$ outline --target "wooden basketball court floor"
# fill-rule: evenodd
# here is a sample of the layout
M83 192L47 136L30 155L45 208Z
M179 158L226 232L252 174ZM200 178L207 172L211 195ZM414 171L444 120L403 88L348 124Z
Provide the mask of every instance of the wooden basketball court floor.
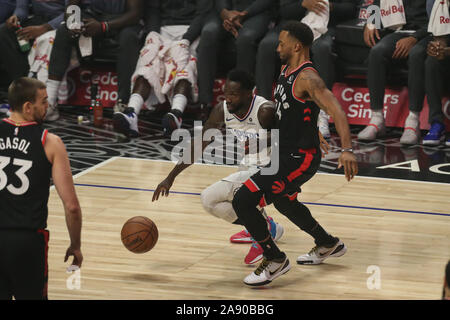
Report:
M170 161L148 160L115 157L73 177L83 213L82 246L84 261L79 275L66 273L67 263L62 262L69 242L62 203L53 187L50 195L48 228L50 232L49 257L49 299L144 299L153 300L192 299L196 300L221 299L289 300L294 299L440 299L445 266L450 256L450 186L445 184L358 177L348 183L342 175L318 174L304 186L299 199L308 205L314 217L332 234L339 237L346 243L348 250L344 257L327 259L321 266L303 266L295 264L297 256L309 251L314 245L311 237L299 229L271 206L266 210L285 227L285 234L279 241L279 246L288 256L292 265L291 270L264 288L252 288L243 284L243 278L253 271L255 267L243 264L250 245L229 243L229 236L243 229L211 216L202 209L199 194L205 187L235 171L233 167L196 164L184 171L176 180L168 197L152 203L153 190L174 166ZM149 253L134 254L126 250L120 239L121 227L127 219L138 215L146 216L155 221L159 230L159 241Z

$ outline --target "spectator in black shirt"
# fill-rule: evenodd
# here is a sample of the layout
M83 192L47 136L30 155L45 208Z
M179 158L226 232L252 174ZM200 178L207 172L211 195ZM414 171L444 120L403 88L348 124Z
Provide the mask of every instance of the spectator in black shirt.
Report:
M10 17L13 12L14 12L15 6L15 0L0 0L0 24L4 23L8 17Z
M61 81L70 63L71 54L73 46L78 46L78 36L82 34L87 37L92 37L93 42L101 41L105 38L115 38L119 44L119 49L116 67L118 75L118 99L124 103L127 103L130 95L131 77L136 66L141 45L141 41L139 37L139 32L142 28L139 25L139 21L143 14L143 6L144 0L119 0L113 1L91 0L86 5L84 0L69 0L69 5L77 5L81 6L81 14L84 25L81 30L69 30L66 24L61 25L57 31L50 59L47 87L49 106L46 117L46 121L56 121L59 117L59 113L57 107L57 95Z
M235 46L236 68L254 74L256 59L257 45L267 31L268 26L272 17L271 10L274 4L274 0L216 0L216 11L211 13L206 22L201 34L201 38L198 50L198 69L199 101L203 110L210 110L213 97L213 87L218 63L218 58L220 50L231 51Z

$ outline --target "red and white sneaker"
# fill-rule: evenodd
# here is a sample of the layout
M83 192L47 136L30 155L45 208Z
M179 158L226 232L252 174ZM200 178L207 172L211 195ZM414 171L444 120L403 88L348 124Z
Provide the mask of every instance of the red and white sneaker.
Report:
M251 246L249 251L244 260L245 264L253 264L259 261L263 258L263 250L261 246L255 241L254 241Z
M269 216L268 215L267 220L269 230L271 233L272 238L276 241L280 239L284 232L284 229L281 224L274 222L273 218ZM249 243L249 244L254 242L254 240L249 232L245 229L235 234L230 237L230 242L235 243Z
M235 234L230 237L230 242L235 243L252 243L253 241L253 239L249 232L245 229Z

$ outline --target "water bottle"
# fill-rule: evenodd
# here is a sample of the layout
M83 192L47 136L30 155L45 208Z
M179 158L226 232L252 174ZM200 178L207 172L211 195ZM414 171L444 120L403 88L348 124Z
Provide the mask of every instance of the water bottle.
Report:
M94 113L94 126L97 127L101 127L103 124L103 108L100 100L98 95L95 102L93 113Z
M89 116L91 123L93 122L94 118L94 110L96 103L98 91L98 84L96 83L92 83L91 86L91 100L89 110Z
M22 52L26 52L30 50L31 48L29 41L24 39L19 39L19 37L17 37L17 40L19 44L20 49ZM23 29L19 21L18 24L18 30L22 30Z

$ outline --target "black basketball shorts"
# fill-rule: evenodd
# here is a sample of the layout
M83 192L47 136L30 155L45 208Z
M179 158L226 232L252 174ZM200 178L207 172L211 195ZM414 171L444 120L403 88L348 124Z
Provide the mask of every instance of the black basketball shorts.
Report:
M300 148L297 152L284 153L280 153L279 161L280 161L278 172L273 175L262 175L260 171L250 177L244 184L250 191L255 192L262 191L263 195L258 206L263 207L274 202L277 197L289 197L290 200L296 199L298 193L301 192L301 186L315 175L320 165L321 159L321 151L317 152L315 148L305 150Z
M49 232L45 230L4 229L0 230L0 300L10 300L13 296L17 300L43 300L47 299L48 272L48 248Z

